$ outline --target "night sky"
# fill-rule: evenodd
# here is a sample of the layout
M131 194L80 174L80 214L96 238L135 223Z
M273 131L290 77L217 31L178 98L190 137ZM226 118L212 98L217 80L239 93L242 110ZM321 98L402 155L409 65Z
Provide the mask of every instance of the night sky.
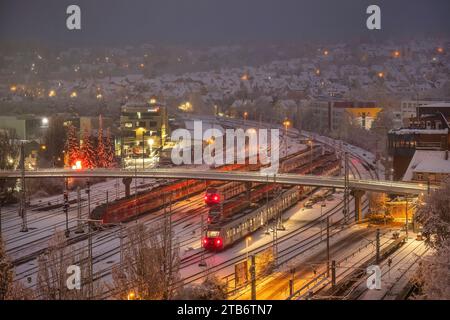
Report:
M412 38L418 36L444 37L450 35L450 0L444 0L290 0L103 0L0 0L0 41L13 41L25 43L29 41L71 46L100 44L111 45L164 42L170 44L186 43L219 44L246 42L296 41L313 40L348 40L360 37L374 36L383 38L396 37ZM82 31L68 31L66 27L66 7L71 4L80 5L82 12ZM382 11L382 31L370 31L366 29L366 7L371 4L378 4Z

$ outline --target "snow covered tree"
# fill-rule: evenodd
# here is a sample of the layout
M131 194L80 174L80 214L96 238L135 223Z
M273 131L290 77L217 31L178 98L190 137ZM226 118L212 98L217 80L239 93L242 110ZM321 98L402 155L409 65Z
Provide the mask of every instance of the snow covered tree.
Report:
M67 129L67 133L66 152L68 157L67 161L69 162L67 163L70 167L75 164L78 159L79 161L81 157L80 152L79 140L78 133L76 129L73 125L69 125Z
M38 257L38 271L36 287L36 294L39 299L46 300L83 300L98 297L102 292L102 284L98 281L93 284L93 297L90 297L89 268L88 249L86 246L77 248L73 246L69 246L63 232L60 231L55 233L53 237L49 242L47 251ZM69 276L67 272L69 266L76 265L80 267L81 275L81 284L80 289L69 289L67 285L67 280Z
M86 168L96 168L97 166L97 159L98 159L96 150L95 149L94 142L90 134L86 129L83 136L83 142L81 147L81 151L83 162L83 167Z
M447 241L444 246L440 248L432 255L424 257L420 260L418 270L417 269L415 280L420 289L420 293L415 297L416 299L437 300L450 300L450 243Z
M432 248L433 253L422 258L416 274L416 280L420 288L420 294L415 298L422 299L450 299L450 196L450 178L441 185L438 190L434 190L425 198L425 204L420 207L416 216L417 221L423 225L423 234L425 237L427 245Z
M8 257L7 258L5 247L2 239L0 236L0 300L20 300L31 299L33 296L33 292L29 289L25 288L22 284L18 282L14 282L14 268Z
M195 284L184 287L175 298L182 300L227 300L227 291L226 284L218 279L216 276L209 275L201 284Z
M135 299L146 300L152 300L171 299L173 296L173 284L179 277L179 254L176 246L172 246L170 239L173 235L169 235L164 225L158 225L151 229L142 224L138 224L129 228L128 233L129 242L124 253L124 261L122 265L115 266L113 269L113 284L111 289L116 299L127 299L129 293L133 292Z
M440 188L431 192L426 198L423 205L418 209L416 217L417 221L423 225L423 234L425 237L428 245L433 248L439 248L444 246L450 238L450 179L447 179L447 181L443 182Z
M96 147L97 155L97 167L103 168L108 167L106 150L105 148L105 144L103 134L103 124L102 117L100 114L99 119L99 124L97 142L97 149Z
M16 167L20 150L18 143L14 136L6 132L0 131L0 170L4 170L13 169ZM16 185L16 180L12 179L0 179L0 211L3 204L7 202L13 200L14 189Z
M115 156L114 151L114 147L112 139L111 141L111 136L110 129L108 128L106 133L105 150L105 157L106 167L110 167L113 166L114 162L114 158Z

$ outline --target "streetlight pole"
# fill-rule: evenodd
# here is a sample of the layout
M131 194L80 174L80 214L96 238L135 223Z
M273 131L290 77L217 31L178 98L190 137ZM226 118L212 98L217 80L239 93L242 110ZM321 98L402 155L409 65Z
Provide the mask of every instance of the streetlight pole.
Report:
M70 232L68 222L68 211L69 207L68 190L68 181L66 177L65 179L65 184L64 199L63 208L65 215L65 229L66 227L65 234L65 235L67 239L70 235Z
M27 222L26 201L25 171L25 156L24 145L22 141L21 146L20 164L21 174L21 187L20 208L20 215L22 219L22 223L21 232L28 232Z
M408 238L408 198L409 197L405 196L405 225L406 237L406 241Z
M142 168L144 171L145 167L145 129L143 129L142 132Z

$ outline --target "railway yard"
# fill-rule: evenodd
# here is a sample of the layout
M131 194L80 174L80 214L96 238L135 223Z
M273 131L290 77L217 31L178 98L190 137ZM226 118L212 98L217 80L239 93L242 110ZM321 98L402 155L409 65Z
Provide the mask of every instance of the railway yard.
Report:
M18 205L2 207L2 232L7 252L16 268L16 279L29 287L35 286L38 269L38 258L46 249L56 230L70 232L68 243L73 246L73 251L81 253L90 245L92 249L93 281L110 282L113 267L123 263L123 252L128 246L127 228L138 223L151 227L163 223L169 223L173 234L172 245L180 253L180 279L173 283L174 287L201 282L207 275L214 274L226 283L229 299L251 299L255 288L259 299L394 299L406 292L416 259L428 253L422 241L415 240L411 231L408 238L399 227L388 225L374 226L365 221L357 222L353 195L345 190L304 186L289 186L280 184L192 180L165 180L150 178L134 178L131 184L131 194L127 196L122 179L112 178L90 185L89 196L85 187L80 190L80 202L76 191L69 191L69 207L67 221L63 208L62 195L28 200L28 233L20 232L22 219L18 215ZM378 179L384 172L375 162L373 155L341 142L290 129L283 134L280 149L284 146L288 150L280 160L280 172L303 174L342 176L347 164L349 177L356 179ZM269 254L272 268L270 272L257 274L252 287L250 280L237 279L236 265L243 262L251 263L248 257ZM381 251L387 255L379 262L383 280L383 290L368 290L365 270L376 253L375 239L378 232ZM260 170L258 166L234 165L210 169L231 171ZM264 124L224 120L221 124L224 128L240 125L248 128ZM369 201L365 194L360 202L363 215L368 211ZM111 298L111 291L105 290L98 298ZM401 233L402 244L392 234ZM331 260L334 264L333 279L330 275ZM87 221L94 226L90 232L86 226ZM348 156L348 165L344 159L344 151Z

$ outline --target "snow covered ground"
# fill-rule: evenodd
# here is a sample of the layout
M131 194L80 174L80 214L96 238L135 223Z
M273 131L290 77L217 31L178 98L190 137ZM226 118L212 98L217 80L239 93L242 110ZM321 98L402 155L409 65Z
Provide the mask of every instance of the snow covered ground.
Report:
M235 263L242 260L247 255L272 245L273 234L266 235L263 230L255 231L247 249L243 240L223 252L214 254L206 253L204 257L207 264L206 268L198 266L201 254L201 220L206 221L207 211L203 203L203 196L199 195L173 204L172 209L172 220L175 237L174 241L179 247L182 261L181 276L188 282L201 280L206 273L214 272L222 278L233 273ZM16 272L18 280L26 280L30 286L34 285L37 269L36 257L48 246L49 240L57 230L65 230L65 216L61 207L52 207L63 203L62 195L31 200L28 210L28 224L29 230L26 234L20 232L21 219L18 215L18 205L5 207L2 211L3 236L6 241L7 250L13 261L19 261ZM283 215L285 231L278 231L278 252L286 252L288 248L297 248L290 253L286 253L282 258L286 261L297 255L306 247L301 243L304 239L320 233L320 224L307 227L308 224L320 217L321 206L317 204L310 209L305 209L301 201ZM120 262L121 233L126 246L126 232L121 232L118 226L106 230L94 232L93 239L94 273L106 281L110 280L112 266ZM118 178L91 185L91 209L98 205L106 202L106 193L110 201L124 196L124 186ZM74 250L84 251L87 246L86 233L77 235L73 232L77 225L76 192L69 192L69 200L74 202L69 209L68 224L71 231L70 239L75 243ZM334 200L327 201L322 213L324 215L331 211L336 211L331 218L335 221L342 217L342 210L338 209L342 201L342 191L334 193ZM307 148L296 135L296 130L290 129L287 137L283 135L282 142L287 138L288 154ZM151 214L139 217L136 221L151 226L164 220L162 209ZM157 185L156 179L139 179L131 184L132 191L149 189ZM352 164L354 174L366 178L370 178L370 174L359 161ZM81 190L82 205L81 210L83 220L88 217L87 195ZM255 127L258 123L246 121L244 128ZM356 154L363 154L363 151L349 151ZM321 241L311 242L311 248ZM125 225L124 229L135 221ZM352 201L349 209L353 208Z

